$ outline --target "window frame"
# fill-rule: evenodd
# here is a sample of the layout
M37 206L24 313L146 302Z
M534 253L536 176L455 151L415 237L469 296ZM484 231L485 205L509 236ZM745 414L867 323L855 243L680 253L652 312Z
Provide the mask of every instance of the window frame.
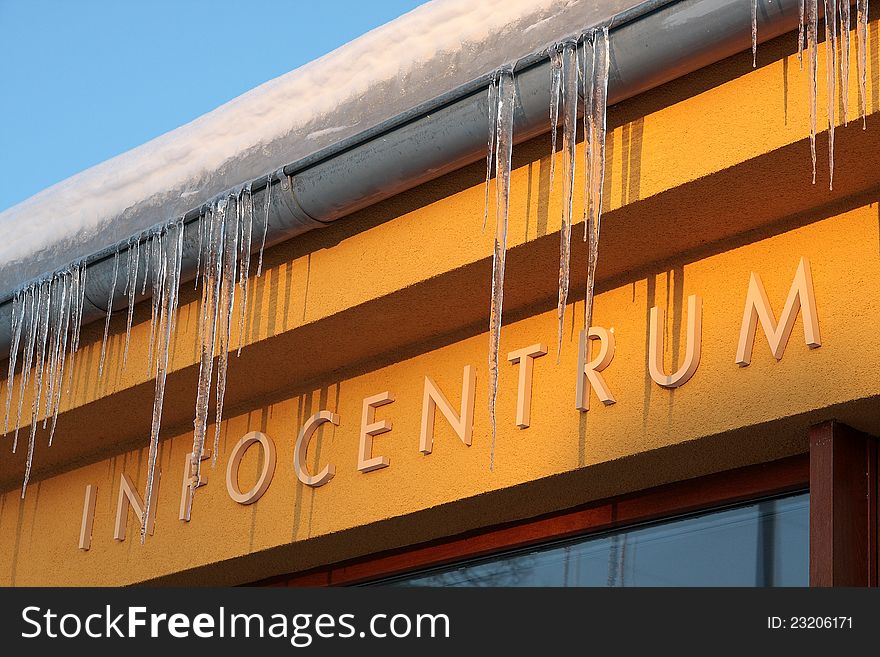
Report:
M746 466L660 486L529 519L499 525L297 573L278 576L255 583L259 586L340 586L361 584L562 540L771 497L806 491L810 493L809 568L810 586L877 586L880 581L880 450L877 437L859 431L834 419L811 426L806 433L809 452L765 463Z
M473 531L405 548L398 549L311 570L272 578L258 583L263 586L341 586L361 584L543 544L571 538L605 532L638 524L705 511L759 499L807 491L810 477L810 459L807 453L770 462L747 466L652 488L537 517Z

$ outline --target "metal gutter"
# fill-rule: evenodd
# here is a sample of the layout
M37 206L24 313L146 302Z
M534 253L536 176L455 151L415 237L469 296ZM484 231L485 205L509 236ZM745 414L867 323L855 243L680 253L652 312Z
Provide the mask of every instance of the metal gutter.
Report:
M368 132L284 167L276 173L251 182L256 209L264 214L268 184L272 186L266 246L271 247L486 157L489 111L486 90L492 71L455 91L405 113ZM610 24L610 47L609 104L620 102L751 47L751 12L749 0L651 0L615 17ZM515 143L521 143L549 130L550 63L545 50L520 60L514 65L518 102L515 112ZM84 324L104 317L113 274L113 254L128 247L121 244L90 257L83 320ZM762 43L797 28L800 0L758 0L758 36ZM181 281L191 281L195 277L198 243L196 220L203 209L196 208L186 214L185 246ZM12 296L8 294L0 306L0 356L9 355ZM126 307L124 266L119 269L113 308Z

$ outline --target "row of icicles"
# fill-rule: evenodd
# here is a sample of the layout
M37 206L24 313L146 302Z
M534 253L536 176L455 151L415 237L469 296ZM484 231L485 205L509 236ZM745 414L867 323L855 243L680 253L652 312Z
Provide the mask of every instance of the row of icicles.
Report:
M605 169L605 136L609 57L609 35L607 25L582 36L580 49L576 39L562 41L549 49L551 78L549 112L552 146L550 188L554 186L558 127L562 124L563 205L559 263L557 360L561 352L568 295L579 109L585 146L581 173L584 183L584 240L588 254L583 326L590 326L600 230ZM257 277L261 274L272 186L267 187L265 206L257 211L250 186L217 199L204 209L196 221L199 241L196 285L201 284L199 331L200 364L194 424L192 474L197 482L205 445L213 380L216 409L213 460L217 458L236 295L240 295L238 323L241 342L243 334L255 217L263 223ZM88 267L82 261L48 277L29 283L14 294L4 433L14 430L13 451L17 449L23 419L25 390L32 389L28 450L22 492L23 498L30 475L38 423L49 426L49 445L53 439L63 391L70 394L75 356L78 350ZM126 334L122 365L126 368L135 300L151 286L152 304L148 367L155 384L145 501L147 515L152 507L159 433L171 341L175 328L184 241L184 221L178 218L157 229L130 239L124 256L118 250L114 257L98 376L103 376L112 306L121 268L128 303ZM492 436L489 468L494 469L498 365L507 238L515 100L514 68L505 66L494 74L488 88L490 114L486 173L485 228L490 208L490 181L495 174L495 228L489 338L489 412ZM833 182L833 145L837 71L839 66L842 84L841 104L846 125L849 60L850 7L846 1L829 0L825 5L830 170ZM804 48L809 55L813 183L816 169L816 95L818 71L818 0L801 0L798 57L802 65ZM866 57L868 0L858 0L856 29L860 111L863 121L866 114ZM752 0L752 55L757 49L757 0ZM16 365L21 365L18 389L14 388Z
M849 94L851 9L849 0L825 0L824 13L829 171L829 190L833 189L835 117L839 99L844 127L848 125L848 98ZM810 139L812 166L812 184L816 183L817 90L818 86L818 31L819 15L818 0L801 0L799 5L798 60L802 70L805 49L808 55L808 70L810 78ZM856 52L859 112L865 129L867 110L867 32L869 0L856 0ZM753 67L756 63L757 35L757 0L752 0L752 37ZM838 71L840 75L841 86L837 88Z
M271 185L267 186L265 207L258 213L250 186L218 199L205 208L194 224L198 234L198 256L195 279L202 291L198 325L200 362L194 428L192 474L197 479L205 445L215 355L217 359L215 395L216 410L213 457L216 462L222 415L236 291L240 294L237 319L239 334L238 354L243 343L255 216L262 232L256 276L261 276L271 200ZM78 352L88 269L83 261L45 279L33 282L14 293L12 305L12 326L4 426L4 434L14 431L12 451L16 451L23 420L26 390L31 387L30 422L24 479L21 494L23 499L30 476L38 424L50 426L48 444L52 445L63 391L70 395L75 357ZM176 319L184 248L184 219L177 219L145 235L140 235L128 241L125 255L119 249L114 254L98 373L99 378L104 375L110 320L122 268L124 294L128 299L126 332L121 367L127 368L134 307L138 294L145 295L149 284L152 296L148 372L155 380L145 505L147 515L152 505L165 382ZM22 359L19 386L15 388L15 372L20 355ZM147 525L143 525L141 538L143 542Z
M573 195L576 167L577 120L579 103L583 118L584 158L582 175L584 182L584 240L587 245L587 269L583 327L590 326L598 255L605 163L605 137L609 64L608 26L584 34L581 50L574 39L555 44L549 50L551 78L550 107L551 148L549 189L553 190L560 111L562 115L563 196L557 313L558 317L557 363L562 349L564 324L569 288ZM488 90L490 114L486 175L484 229L489 215L490 179L496 173L495 232L489 334L489 413L491 429L490 470L494 467L498 370L507 238L515 92L513 70L509 67L498 70L493 77ZM844 126L848 125L849 60L851 16L848 0L827 0L825 4L825 38L827 78L829 148L829 190L833 188L835 111L838 92L836 85L838 67L841 75L840 96ZM809 54L812 184L816 183L816 155L818 56L818 0L800 0L798 58L802 68L804 48ZM859 84L859 110L865 128L867 109L866 81L868 0L856 0L857 73ZM758 0L751 0L752 65L756 67ZM578 78L583 87L583 98L578 97Z
M589 327L595 277L602 206L602 192L605 170L605 144L607 93L609 66L609 28L605 26L586 35L580 50L576 38L550 47L551 81L549 112L552 146L550 162L550 191L555 183L555 162L560 112L562 117L563 187L563 209L560 242L557 361L561 352L566 308L568 303L573 203L576 169L576 142L578 127L578 109L581 108L585 143L583 168L584 190L584 240L587 244L588 258L584 325ZM489 212L489 186L493 171L496 175L495 220L489 338L489 413L492 437L490 452L490 469L494 469L498 367L508 226L510 181L515 99L515 82L512 68L503 68L493 78L488 89L490 114L487 159L485 226ZM582 98L579 92L579 78L583 92Z

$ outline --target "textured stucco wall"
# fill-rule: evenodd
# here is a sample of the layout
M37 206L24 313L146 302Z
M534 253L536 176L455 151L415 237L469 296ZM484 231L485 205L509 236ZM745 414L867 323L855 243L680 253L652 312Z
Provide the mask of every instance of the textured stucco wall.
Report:
M0 566L7 583L114 584L143 580L287 544L327 537L326 557L357 552L357 546L332 545L334 533L430 508L431 532L440 536L454 523L452 502L583 467L587 477L593 465L689 441L719 441L712 461L696 465L705 472L804 451L804 434L782 430L744 451L735 431L880 394L880 382L873 374L880 351L874 332L880 318L880 290L869 282L880 276L876 205L871 205L657 274L599 295L594 323L616 329L617 353L605 375L618 403L606 408L594 400L587 416L574 409L576 351L574 338L566 339L559 365L552 354L536 360L531 427L522 431L514 426L517 367L502 363L495 470L489 471L489 432L486 411L486 335L482 334L231 417L223 429L220 464L197 495L191 524L176 520L184 458L192 439L187 433L162 442L162 478L155 535L142 547L137 542L137 522L130 516L128 539L122 543L111 540L119 476L124 470L143 487L146 450L130 452L35 483L21 505L14 491L4 495L0 515ZM782 361L775 362L760 331L752 364L744 369L733 363L749 272L760 272L775 310L780 311L800 256L810 257L823 344L813 351L805 345L800 319ZM646 374L647 313L652 304L667 308L667 367L683 352L686 299L691 292L703 295L703 359L694 379L674 392L659 388ZM434 453L425 456L418 451L423 376L429 373L457 406L464 364L477 367L477 407L473 445L465 448L442 419L437 420ZM223 482L227 452L249 430L264 430L278 445L278 470L266 495L252 507L239 506L227 496ZM337 476L321 489L309 489L296 482L292 463L295 434L305 418L320 409L332 410L342 417L339 428L327 428L311 448L310 464L335 463ZM376 414L393 421L393 431L375 439L375 452L391 457L391 467L364 475L355 469L362 398L386 390L394 392L396 401ZM556 313L549 311L509 324L504 334L505 350L553 340ZM98 484L98 501L92 549L85 553L76 549L83 489L87 483ZM254 482L259 461L252 450L242 466L242 487ZM488 495L485 521L502 520L516 510L496 509ZM311 564L313 553L303 562L293 551L289 569ZM571 502L589 500L589 493L569 492ZM389 534L388 546L406 542L406 537ZM630 476L622 466L615 474L624 484ZM657 484L664 480L664 472L654 472ZM873 419L852 420L874 427Z

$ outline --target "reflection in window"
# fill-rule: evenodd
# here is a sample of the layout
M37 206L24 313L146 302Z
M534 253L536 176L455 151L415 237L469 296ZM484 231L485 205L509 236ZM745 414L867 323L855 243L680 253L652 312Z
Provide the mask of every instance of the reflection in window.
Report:
M417 573L381 582L386 585L404 586L808 586L809 495L804 493L788 497L769 499L746 505L668 520L468 562L459 565Z

